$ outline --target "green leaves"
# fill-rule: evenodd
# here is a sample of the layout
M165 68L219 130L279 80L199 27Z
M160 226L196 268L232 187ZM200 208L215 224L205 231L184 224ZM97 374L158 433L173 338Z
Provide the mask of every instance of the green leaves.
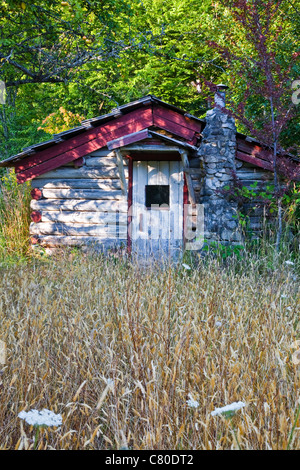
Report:
M11 108L5 110L9 123L8 131L10 136L2 134L8 155L20 150L21 143L31 144L42 138L36 131L45 117L62 107L69 112L88 117L110 112L112 108L151 93L200 117L204 116L209 106L204 96L202 83L198 81L200 72L207 80L232 82L232 97L237 103L244 91L245 81L234 69L229 70L224 67L224 60L209 47L208 40L212 40L223 46L227 45L237 48L245 54L251 53L244 34L233 19L228 8L219 2L212 5L211 0L175 0L171 3L164 0L107 0L103 1L81 0L44 0L27 2L25 11L21 6L21 2L7 0L1 2L0 51L0 80L5 81L7 88L19 90ZM286 17L283 30L285 40L274 44L283 62L292 49L295 32L291 19ZM246 113L257 123L268 110L265 101L250 95ZM283 136L289 144L300 129L297 119ZM5 124L0 115L0 133ZM17 121L23 123L21 133L16 131L20 126ZM29 138L23 139L25 133Z

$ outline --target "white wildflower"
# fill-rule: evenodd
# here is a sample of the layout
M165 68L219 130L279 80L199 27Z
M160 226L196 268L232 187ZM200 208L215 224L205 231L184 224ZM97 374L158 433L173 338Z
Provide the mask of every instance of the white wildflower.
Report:
M244 402L238 401L240 402L235 402L229 405L219 408L217 408L212 412L211 413L212 416L218 415L233 416L237 410L238 410L246 406Z
M298 349L300 346L300 340L296 340L291 344L290 348L294 349Z
M114 386L114 379L109 378L105 380L107 381L106 382L107 386L111 387L112 389Z
M295 351L292 356L292 360L293 364L298 365L300 364L300 351L299 349Z
M269 414L270 410L270 407L268 403L266 402L264 402L263 407L264 405L264 410L265 414Z
M189 396L189 400L187 400L187 405L193 408L197 408L199 405L199 403L195 400L193 398L190 392L188 395Z
M290 265L294 265L294 262L293 262L289 260L285 261L285 264Z
M222 326L222 322L221 321L217 321L216 320L215 325L218 327Z
M185 269L189 270L192 268L188 265L183 263L182 265Z
M287 295L283 294L282 293L281 298L285 299L286 297L287 299Z
M24 419L29 425L38 426L60 426L62 423L62 417L60 414L56 414L50 410L44 409L41 411L35 410L37 409L33 409L27 412L23 410L18 415L19 419Z

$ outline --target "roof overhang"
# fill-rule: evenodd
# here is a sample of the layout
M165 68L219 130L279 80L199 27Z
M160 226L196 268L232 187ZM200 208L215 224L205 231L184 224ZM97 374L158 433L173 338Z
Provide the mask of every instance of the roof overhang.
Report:
M201 134L205 126L205 121L187 113L183 110L173 105L167 103L152 95L148 95L140 99L114 109L111 113L82 121L81 126L54 135L52 139L26 148L20 153L0 162L0 167L14 167L19 184L25 182L68 163L73 162L93 152L106 146L111 150L125 147L130 144L136 143L149 138L157 138L165 142L166 147L174 145L184 149L190 154L196 153L200 140ZM256 140L237 132L237 158L250 164L269 171L273 171L273 158L272 151L266 148ZM299 159L292 155L287 154L278 156L278 168L281 169L293 179L300 180L300 174Z
M110 149L119 148L133 142L137 142L151 136L156 132L158 138L163 139L167 142L169 135L169 145L172 141L172 137L175 136L176 144L191 150L196 149L196 144L204 127L204 121L188 116L180 109L163 102L157 98L150 95L142 99L121 107L108 115L82 122L82 126L56 135L52 140L26 148L20 153L0 163L2 167L11 166L15 168L18 182L22 183L68 163L72 162L106 146ZM168 135L162 136L162 132Z

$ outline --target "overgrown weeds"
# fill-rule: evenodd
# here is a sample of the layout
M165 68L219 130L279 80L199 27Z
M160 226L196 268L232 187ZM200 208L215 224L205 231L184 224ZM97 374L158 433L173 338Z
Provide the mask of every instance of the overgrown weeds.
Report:
M30 211L30 184L18 185L14 173L9 172L4 175L0 181L0 261L8 263L12 261L21 260L27 257L29 250L29 233Z
M298 430L294 424L299 396L299 366L294 363L292 343L299 338L299 296L296 265L285 264L278 270L261 274L250 264L244 272L224 267L217 259L200 258L196 266L185 266L141 268L129 262L72 253L54 260L34 260L27 264L1 269L0 338L7 345L7 360L1 371L0 448L7 449L32 448L34 431L16 416L22 410L47 408L63 415L63 425L55 430L44 430L37 448L72 449L231 449L237 446L229 422L211 414L214 408L242 400L247 405L232 419L240 449L286 449L294 425L290 448L299 449ZM190 396L200 404L195 408L188 407L187 401Z
M242 449L300 449L298 437L300 372L295 346L300 339L299 322L299 250L283 239L280 253L276 251L270 240L263 239L257 246L229 247L213 247L205 256L187 253L182 262L173 266L139 266L125 257L85 255L74 249L51 259L44 252L28 255L29 189L26 185L18 186L12 174L7 174L0 198L0 349L6 347L6 362L0 366L0 449L7 449L114 449L230 449L238 447ZM63 415L62 427L52 430L41 430L38 442L34 442L34 430L18 418L18 412L31 409L48 409ZM210 414L214 408L241 401L247 404L230 422ZM198 402L199 406L190 408L188 399Z

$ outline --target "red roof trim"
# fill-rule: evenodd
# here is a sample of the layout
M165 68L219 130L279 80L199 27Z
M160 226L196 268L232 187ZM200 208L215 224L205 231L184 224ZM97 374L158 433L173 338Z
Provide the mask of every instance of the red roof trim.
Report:
M25 151L0 163L0 167L5 166L15 166L18 182L22 183L36 177L65 164L81 158L90 153L107 145L111 149L123 146L141 140L141 135L147 138L156 128L166 131L167 135L177 136L183 140L182 145L189 144L195 146L205 125L204 121L188 115L181 110L152 96L148 96L137 101L120 107L113 113L86 121L83 126L58 134L54 140L32 146ZM256 141L250 142L244 139L242 134L237 134L237 158L258 167L273 171L273 156L271 151L265 148ZM283 170L283 173L296 180L300 180L300 169L299 162L291 156L281 154L278 158L278 168Z
M122 147L129 144L141 141L142 140L149 138L151 138L151 134L149 133L148 129L146 129L141 131L121 137L119 138L106 143L109 150L111 150Z
M273 155L271 151L263 148L264 147L260 146L255 142L254 143L248 142L238 137L237 140L237 150L236 157L241 160L266 170L273 171ZM292 180L300 181L300 167L299 162L288 156L282 155L278 155L276 165L280 174Z
M146 108L142 110L136 110L101 126L95 128L87 129L85 133L58 144L50 148L38 152L23 159L15 165L15 169L16 173L27 169L63 154L67 157L67 153L86 144L90 143L103 135L110 134L107 140L113 140L115 132L124 125L125 126L132 123L135 124L138 118L147 120L148 125L152 125L152 113L150 108ZM85 155L79 155L78 158Z
M272 164L254 156L241 152L237 150L236 154L237 158L243 161L247 162L264 169L272 171L274 169L273 168Z
M110 132L104 133L96 138L82 145L43 162L43 163L28 168L21 172L17 173L17 179L18 183L23 183L47 172L86 155L103 147L110 141L123 135L141 130L148 127L152 124L149 118L134 123L130 123L114 130ZM100 134L99 129L97 134Z
M161 105L151 104L137 109L94 128L88 130L84 133L76 136L47 149L38 152L23 159L15 164L15 168L18 182L22 183L84 156L107 145L111 148L115 148L132 143L141 139L141 135L136 134L143 132L142 137L146 139L149 135L147 129L153 127L158 127L178 136L185 139L189 143L194 141L196 135L200 134L203 123L194 121L171 109L164 109Z

